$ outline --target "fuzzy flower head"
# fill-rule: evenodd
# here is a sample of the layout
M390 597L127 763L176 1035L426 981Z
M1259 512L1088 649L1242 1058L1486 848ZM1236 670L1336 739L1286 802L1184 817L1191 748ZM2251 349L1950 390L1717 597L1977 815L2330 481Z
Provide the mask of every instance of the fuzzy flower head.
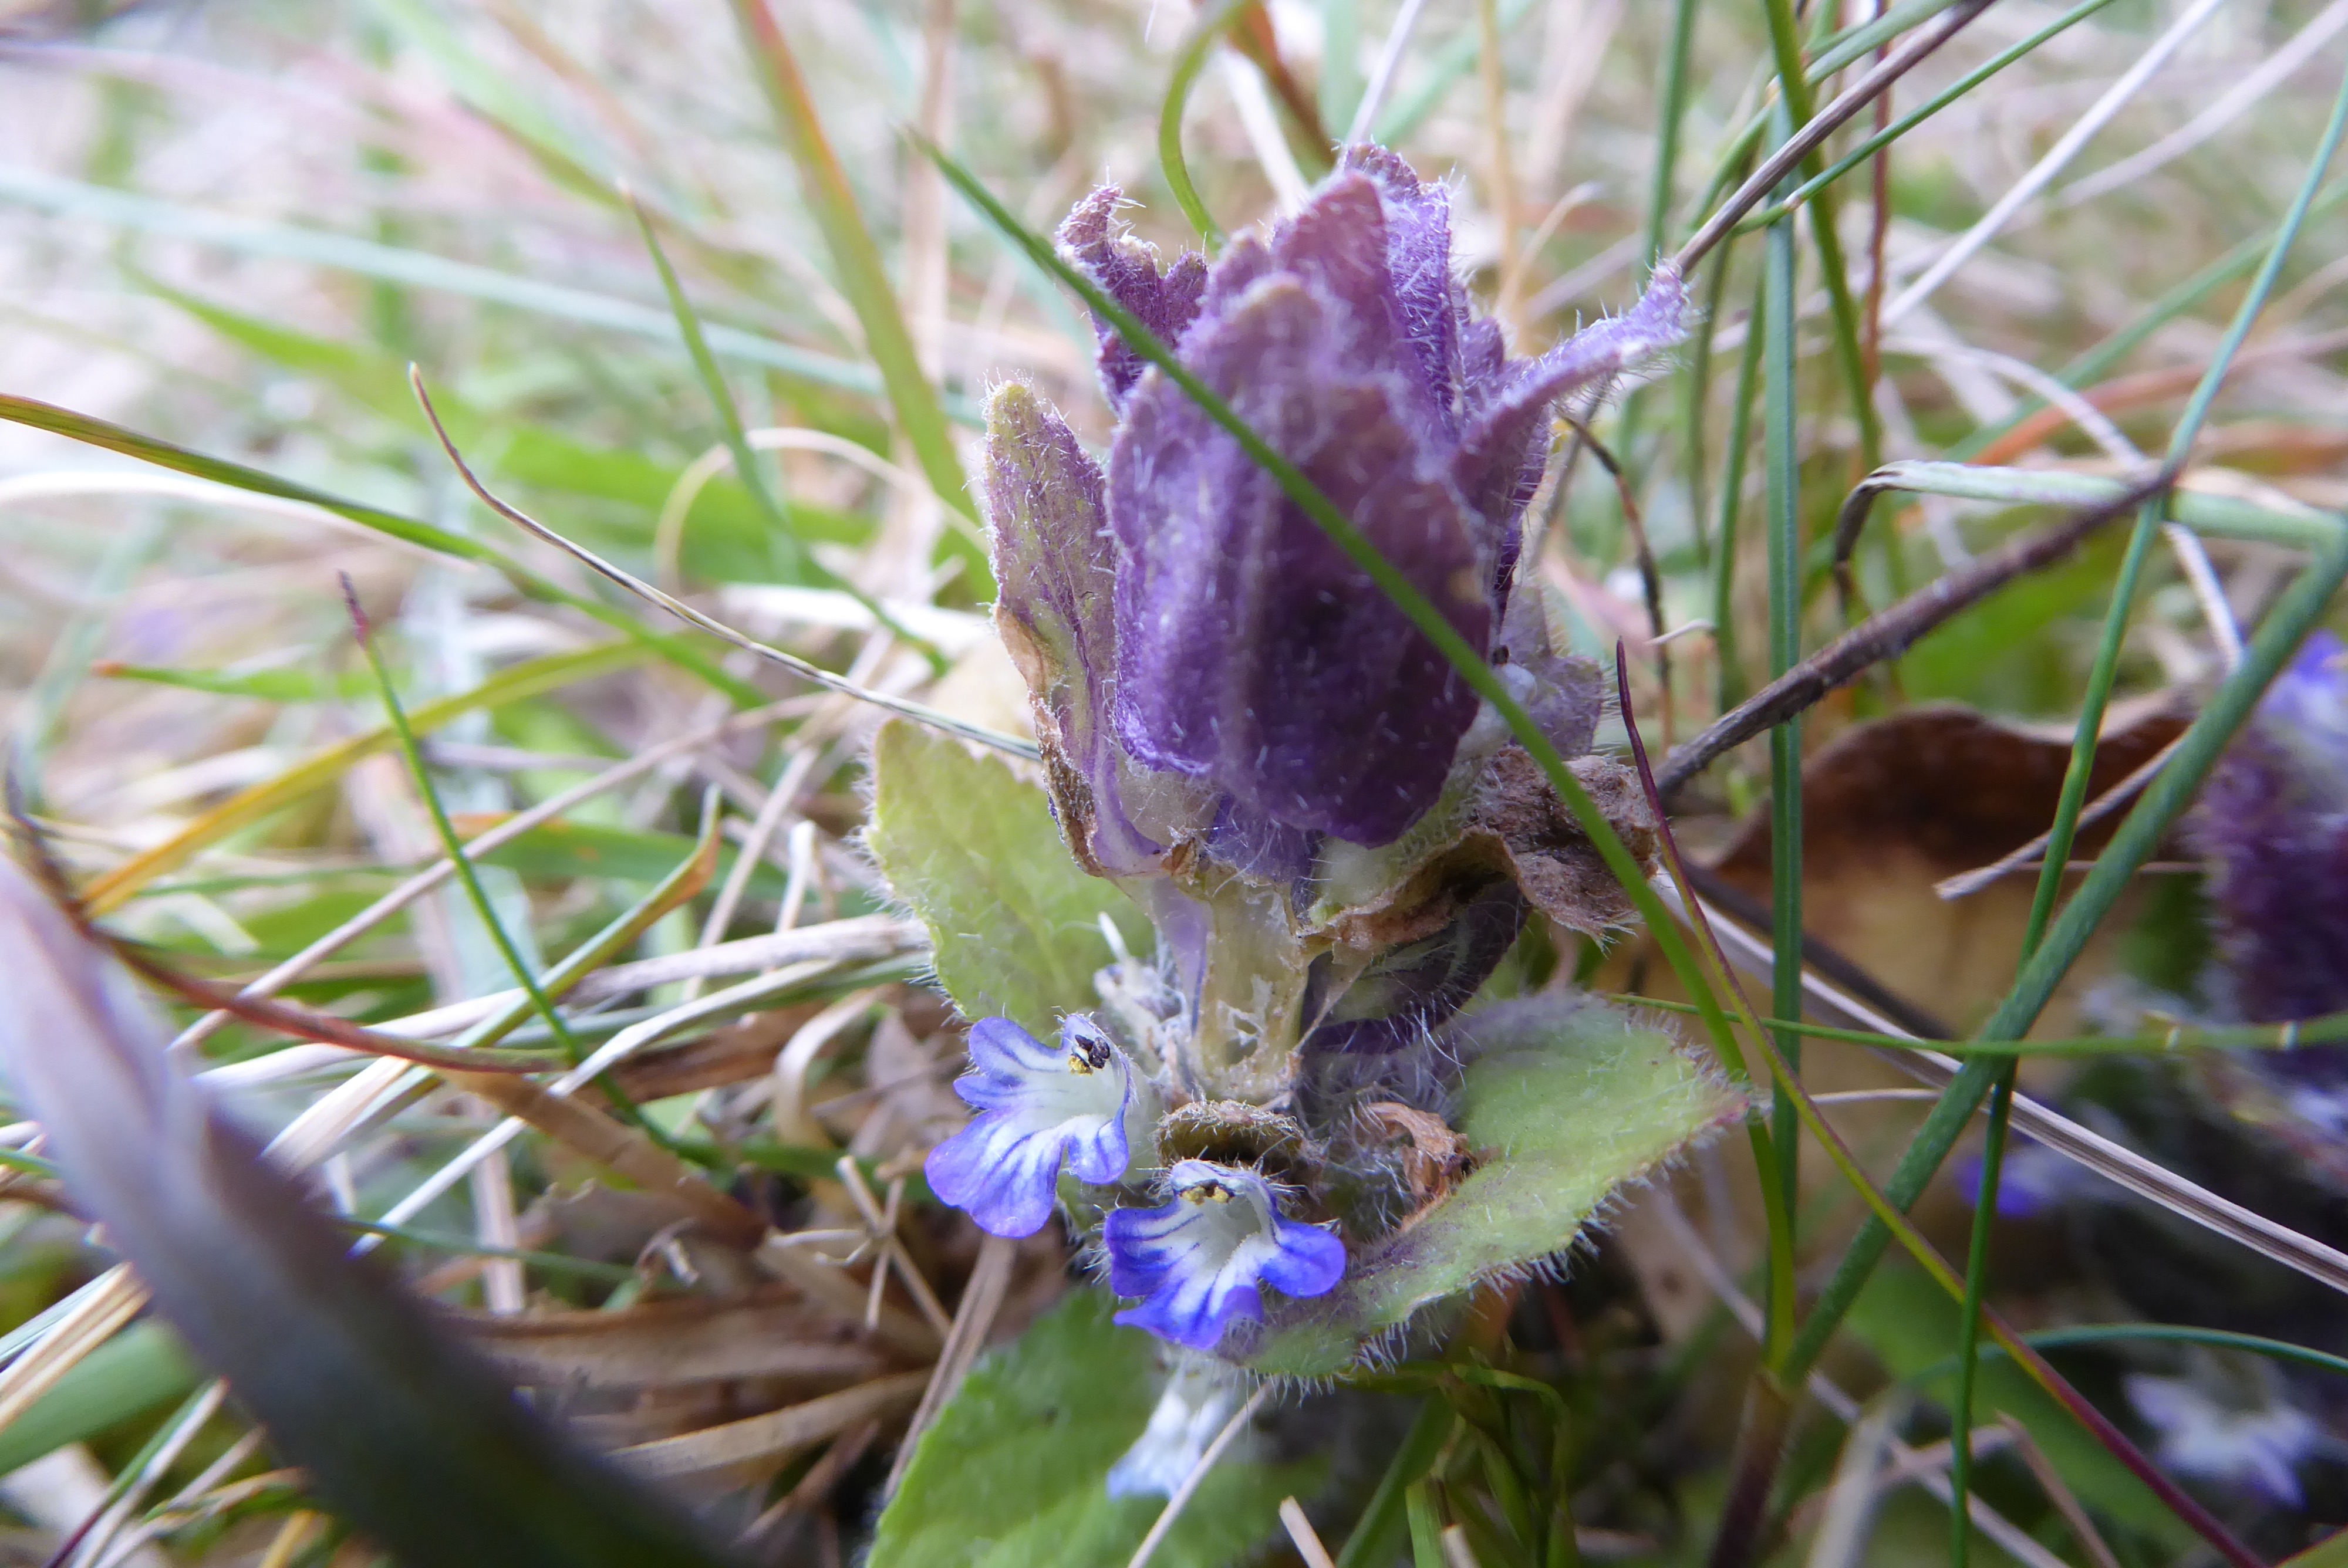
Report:
M2196 835L2209 861L2219 947L2234 1007L2250 1021L2271 1022L2310 1018L2348 1008L2348 646L2328 631L2319 631L2270 687L2252 720L2213 771L2201 798ZM2313 1050L2281 1059L2293 1071L2338 1077L2338 1051Z
M987 497L996 535L999 626L1028 678L1064 825L1081 856L1112 876L1149 870L1175 835L1194 835L1219 861L1272 878L1300 874L1317 835L1373 847L1395 841L1436 802L1479 707L1474 692L1408 620L1197 404L1102 323L1100 372L1119 419L1105 477L1028 388L1005 388L991 409ZM1686 304L1679 278L1665 270L1630 313L1596 323L1539 360L1510 359L1496 322L1473 316L1452 271L1447 197L1389 152L1354 148L1301 211L1263 236L1237 239L1212 265L1187 255L1168 268L1116 226L1117 190L1096 190L1062 225L1060 247L1325 494L1481 654L1494 651L1520 544L1520 518L1546 463L1550 407L1567 395L1596 396L1620 373L1678 340ZM1169 821L1166 803L1179 795L1189 815Z
M932 1150L924 1165L928 1182L942 1201L967 1212L984 1231L1005 1237L1024 1237L1040 1231L1053 1214L1062 1167L1083 1182L1106 1184L1122 1180L1131 1164L1134 1149L1148 1147L1155 1119L1156 1093L1115 1043L1089 1018L1073 1014L1064 1021L1056 1047L1045 1044L1006 1018L988 1018L973 1025L968 1040L973 1070L953 1085L958 1095L979 1112L965 1128Z
M1168 1173L1169 1203L1158 1208L1120 1208L1108 1216L1106 1231L1112 1288L1118 1296L1142 1298L1139 1305L1117 1313L1116 1322L1134 1325L1191 1350L1213 1351L1234 1322L1262 1321L1265 1285L1295 1297L1319 1296L1333 1288L1343 1276L1347 1259L1344 1245L1333 1233L1282 1216L1273 1185L1254 1171L1198 1160L1182 1160Z

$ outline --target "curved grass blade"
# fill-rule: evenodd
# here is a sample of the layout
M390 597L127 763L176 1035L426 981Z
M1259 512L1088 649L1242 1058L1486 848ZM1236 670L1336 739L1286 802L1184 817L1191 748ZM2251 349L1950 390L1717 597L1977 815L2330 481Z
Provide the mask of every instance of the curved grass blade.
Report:
M880 601L827 568L805 550L792 506L775 483L780 472L758 461L736 402L707 345L704 326L668 257L649 214L632 191L623 191L623 199L634 220L657 272L694 364L716 413L736 475L770 527L769 538L782 548L785 573L790 577L811 576L817 582L848 593L901 641L922 653L935 674L944 675L949 663L933 643L905 628Z
M757 77L802 180L801 193L826 240L841 287L863 330L867 351L880 374L901 429L941 502L975 521L977 515L934 388L923 371L878 248L862 219L846 175L824 132L804 77L767 0L730 0L739 30L758 67ZM994 597L992 571L987 554L957 531L948 530L945 542L965 563L974 594L981 601Z
M676 638L659 638L614 608L572 593L491 547L400 514L336 496L236 463L209 456L60 406L0 393L0 419L59 435L179 472L253 493L317 507L373 530L432 551L486 566L501 573L526 597L574 609L622 632L652 652L692 672L742 706L755 706L764 699L757 690L727 675Z
M613 582L690 625L788 670L815 684L897 713L987 747L1032 761L1041 755L1035 743L961 721L925 705L859 685L798 657L749 637L698 611L559 534L489 491L474 473L443 426L417 372L411 366L411 385L443 449L467 486L487 507L530 534L565 551Z
M713 1568L724 1560L660 1499L570 1446L530 1415L477 1355L445 1332L388 1277L346 1256L334 1228L241 1131L217 1117L192 1085L169 1067L157 1022L127 979L13 868L0 869L0 945L14 979L0 1012L0 1055L47 1132L79 1202L96 1217L200 1358L234 1384L238 1398L337 1510L377 1543L420 1568L494 1563L519 1568Z
M1954 1057L2044 1057L2063 1059L2250 1050L2288 1051L2312 1045L2348 1043L2348 1011L2277 1025L2207 1028L2175 1027L2158 1035L2098 1035L1998 1040L1939 1040L1777 1018L1762 1018L1756 1021L1775 1032L1792 1030L1808 1038L1864 1045L1879 1050L1926 1051ZM1640 1008L1695 1014L1693 1003L1632 993L1609 993L1610 999Z
M1162 173L1180 209L1201 237L1210 256L1220 250L1227 237L1208 210L1190 177L1181 143L1183 118L1190 91L1214 49L1241 10L1254 0L1222 0L1199 16L1178 53L1158 121L1158 148Z
M415 733L399 699L350 577L345 572L339 579L357 644L374 679L398 750L466 897L517 982L570 1061L575 1064L582 1053L501 921L472 861L463 854L463 845L433 784Z
M248 787L205 812L168 840L134 856L93 880L83 891L83 899L95 915L118 907L150 881L182 866L207 845L332 782L352 764L396 743L392 729L386 724L325 747L275 778ZM642 643L614 642L527 661L510 667L471 691L443 698L416 709L408 720L417 733L426 733L465 713L491 709L633 665L649 656L651 650Z
M2020 1337L2026 1345L2040 1350L2132 1343L2175 1343L2246 1352L2348 1378L2348 1358L2270 1337L2242 1332L2172 1324L2147 1322L2078 1326L2030 1332ZM1953 1356L1903 1380L1919 1383L1946 1374L1959 1365ZM2002 1347L1982 1347L1978 1354L1984 1359L2004 1353Z

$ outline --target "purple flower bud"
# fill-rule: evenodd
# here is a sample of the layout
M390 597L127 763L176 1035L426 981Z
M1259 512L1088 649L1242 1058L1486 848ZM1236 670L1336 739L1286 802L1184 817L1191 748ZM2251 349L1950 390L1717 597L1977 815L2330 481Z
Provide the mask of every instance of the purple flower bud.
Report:
M2243 1017L2260 1023L2300 1020L2348 1009L2348 647L2328 631L2319 631L2270 687L2252 720L2212 772L2201 795L2196 835L2210 863L2209 895L2215 908L2219 948L2235 1006ZM2277 1060L2306 1070L2318 1051Z
M969 1044L973 1071L953 1085L960 1097L981 1112L967 1127L932 1150L924 1165L929 1184L943 1202L968 1212L982 1229L1001 1236L1024 1237L1043 1229L1053 1211L1062 1164L1080 1180L1099 1184L1118 1182L1128 1172L1133 1149L1153 1138L1155 1095L1117 1047L1090 1020L1076 1014L1064 1020L1058 1049L1047 1047L1006 1018L985 1019L972 1027Z
M1205 258L1192 252L1180 257L1170 272L1161 274L1153 249L1114 228L1114 214L1122 199L1117 187L1099 187L1065 219L1056 237L1060 249L1164 343L1175 343L1196 315L1208 276ZM1099 373L1113 406L1122 406L1146 364L1106 323L1097 323Z
M1263 240L1241 238L1202 276L1189 258L1162 275L1145 249L1110 233L1115 190L1096 191L1062 229L1062 243L1107 289L1174 343L1184 363L1322 489L1478 651L1488 654L1505 609L1522 512L1546 461L1549 408L1561 395L1599 393L1620 371L1676 341L1686 304L1679 279L1666 270L1629 315L1593 326L1540 360L1508 360L1496 324L1473 319L1450 268L1447 200L1391 153L1356 149L1303 210ZM1155 369L1141 374L1113 342L1103 349L1103 377L1122 417L1111 448L1106 507L1114 546L1117 740L1138 764L1200 781L1226 799L1217 830L1266 865L1289 863L1302 834L1324 833L1368 846L1392 842L1436 801L1478 705L1473 692L1419 631L1184 392Z
M1346 1259L1344 1243L1331 1232L1282 1216L1272 1185L1256 1172L1197 1160L1182 1160L1168 1174L1170 1202L1160 1207L1111 1212L1105 1226L1112 1289L1120 1296L1144 1297L1140 1305L1119 1312L1115 1318L1198 1351L1213 1351L1234 1322L1260 1322L1263 1315L1262 1286L1269 1286L1294 1297L1316 1296L1333 1289L1344 1274Z
M1095 874L1128 877L1152 869L1164 848L1131 823L1119 775L1130 768L1115 743L1108 717L1108 692L1117 657L1110 603L1114 566L1102 506L1102 475L1065 423L1023 383L1001 386L988 402L984 478L999 596L994 615L999 634L1027 683L1053 799L1072 849Z

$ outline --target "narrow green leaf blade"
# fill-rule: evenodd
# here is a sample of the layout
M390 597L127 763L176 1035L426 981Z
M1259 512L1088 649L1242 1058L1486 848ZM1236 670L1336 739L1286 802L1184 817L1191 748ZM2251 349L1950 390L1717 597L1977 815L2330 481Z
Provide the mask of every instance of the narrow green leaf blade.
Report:
M160 1322L142 1319L104 1343L63 1375L57 1383L0 1432L0 1476L67 1445L86 1440L188 1392L202 1378L201 1369L175 1334Z

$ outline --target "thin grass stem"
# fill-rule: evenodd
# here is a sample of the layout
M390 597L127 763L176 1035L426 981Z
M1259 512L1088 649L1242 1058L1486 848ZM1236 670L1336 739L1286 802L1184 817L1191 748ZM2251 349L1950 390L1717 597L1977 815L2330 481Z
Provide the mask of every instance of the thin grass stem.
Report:
M1772 681L1782 679L1799 661L1802 553L1796 368L1795 240L1790 223L1780 223L1766 235L1766 280L1767 312L1763 354L1766 383L1764 443L1767 529L1769 661ZM1800 988L1803 866L1801 716L1790 714L1769 731L1774 1012L1797 1018L1804 1005ZM1784 1190L1780 1207L1790 1224L1798 1185L1799 1130L1792 1105L1781 1097L1774 1113L1772 1136ZM1787 1031L1776 1037L1779 1051L1798 1072L1801 1043L1798 1032Z
M1189 94L1213 51L1242 8L1252 0L1221 0L1198 17L1177 55L1159 117L1158 146L1161 172L1177 202L1200 237L1209 256L1220 251L1227 237L1207 209L1191 178L1182 146L1182 127Z
M517 982L572 1064L582 1060L583 1052L502 923L433 784L419 746L350 579L345 573L340 580L355 639L372 673L401 755L466 897Z
M1733 712L1745 698L1735 610L1735 592L1745 475L1750 447L1752 412L1759 392L1763 346L1767 330L1769 290L1766 275L1756 284L1739 364L1724 452L1724 471L1719 492L1713 580L1713 605L1720 711Z

